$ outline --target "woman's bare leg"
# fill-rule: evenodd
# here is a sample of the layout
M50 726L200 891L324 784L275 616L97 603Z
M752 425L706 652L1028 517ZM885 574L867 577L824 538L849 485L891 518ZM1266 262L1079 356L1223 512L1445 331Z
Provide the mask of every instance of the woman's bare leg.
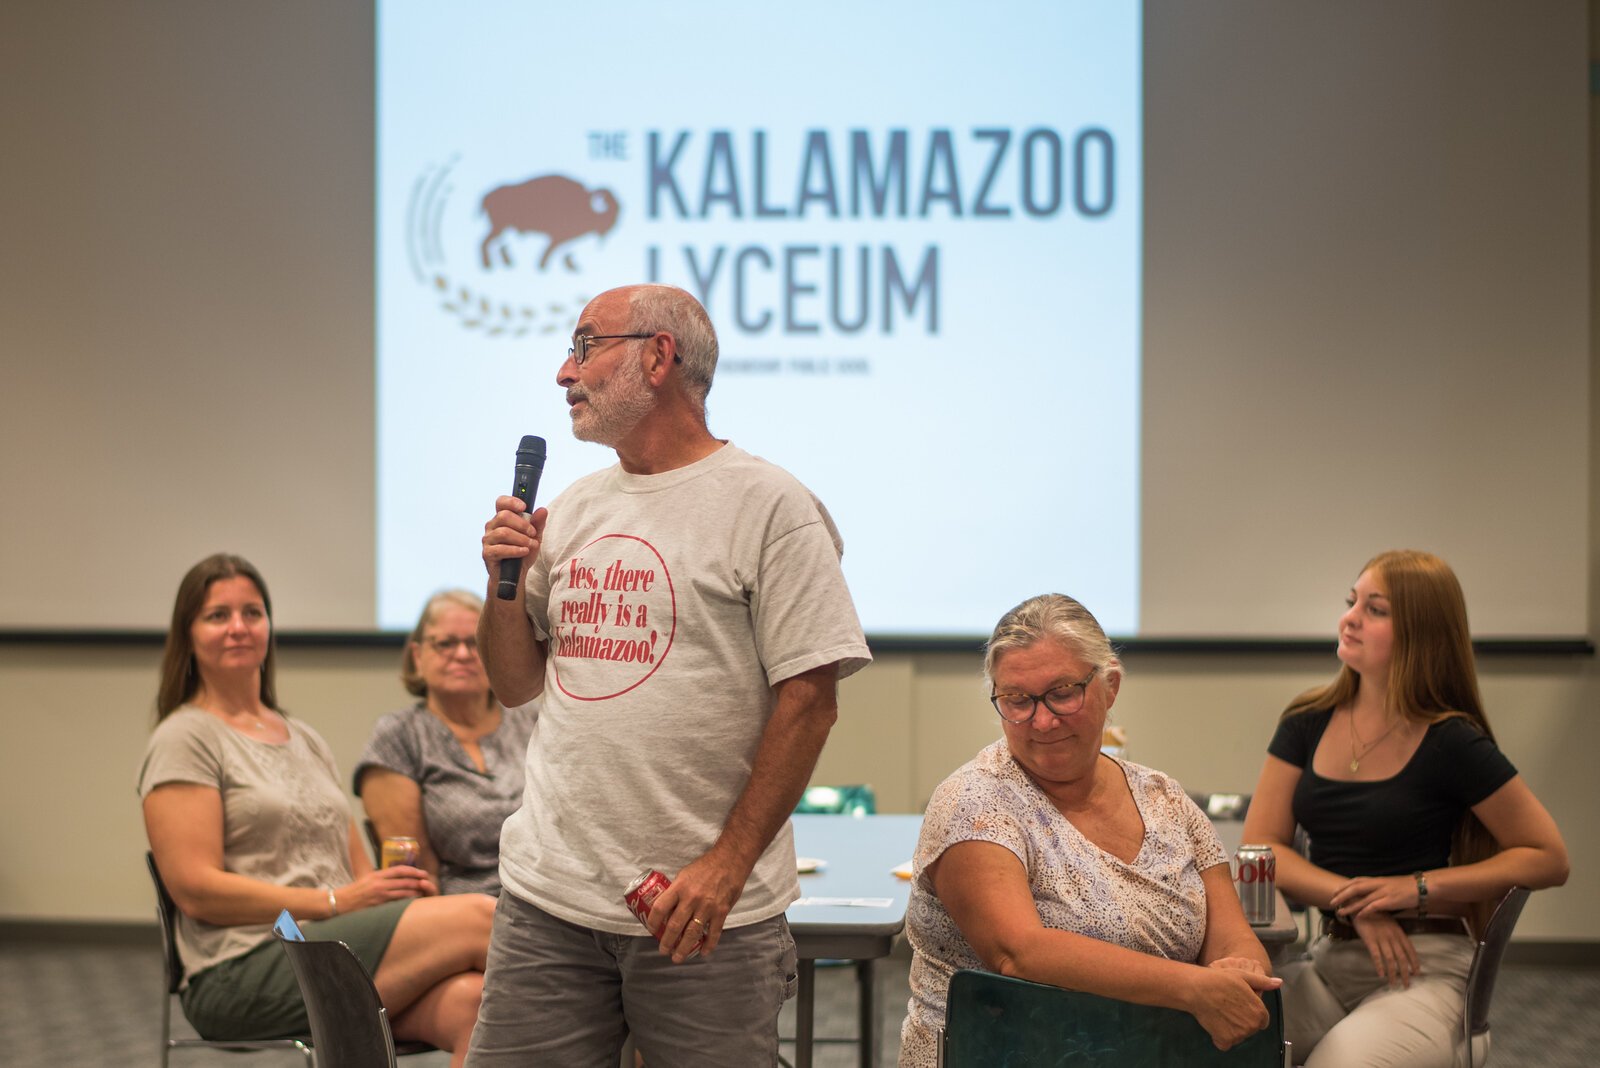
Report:
M397 1038L425 1041L435 1046L452 1052L451 1068L461 1068L465 1060L482 995L483 973L476 971L468 971L452 976L433 987L408 1008L393 1018L393 1032Z
M477 973L480 989L493 917L494 899L480 893L419 898L405 909L373 978L379 995L393 1019L398 1020L409 1008L449 978L465 973Z

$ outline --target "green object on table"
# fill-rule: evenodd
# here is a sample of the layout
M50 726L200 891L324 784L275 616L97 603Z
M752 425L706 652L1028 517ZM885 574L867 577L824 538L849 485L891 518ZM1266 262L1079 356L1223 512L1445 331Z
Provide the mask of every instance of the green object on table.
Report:
M870 785L858 784L839 786L812 786L805 791L794 812L806 814L839 814L859 816L876 814L874 790Z

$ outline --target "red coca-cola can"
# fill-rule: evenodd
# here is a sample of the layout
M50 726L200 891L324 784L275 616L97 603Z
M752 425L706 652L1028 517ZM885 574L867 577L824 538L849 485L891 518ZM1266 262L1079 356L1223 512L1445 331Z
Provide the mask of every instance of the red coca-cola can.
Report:
M649 929L648 919L655 901L671 884L671 880L655 869L645 869L628 884L623 895L624 902L636 918ZM699 942L690 952L691 956L699 951ZM700 942L704 941L704 931L700 930ZM659 943L661 936L651 933Z
M1272 924L1275 919L1275 894L1276 862L1272 847L1264 844L1242 844L1236 853L1234 867L1234 879L1246 919L1251 925L1263 926Z

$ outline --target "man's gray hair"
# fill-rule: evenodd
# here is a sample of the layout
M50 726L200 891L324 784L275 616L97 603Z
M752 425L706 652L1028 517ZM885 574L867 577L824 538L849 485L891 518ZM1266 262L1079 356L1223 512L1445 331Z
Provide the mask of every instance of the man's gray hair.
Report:
M630 296L631 331L636 332L663 332L671 334L675 340L686 390L703 411L712 382L718 358L717 338L708 314L698 300L682 288L658 284L646 284L636 288Z
M1054 640L1090 663L1107 682L1122 676L1122 666L1101 626L1090 611L1073 598L1056 593L1035 596L1017 605L1002 616L985 646L984 679L992 689L995 664L1000 655L1008 651L1030 647L1042 640Z

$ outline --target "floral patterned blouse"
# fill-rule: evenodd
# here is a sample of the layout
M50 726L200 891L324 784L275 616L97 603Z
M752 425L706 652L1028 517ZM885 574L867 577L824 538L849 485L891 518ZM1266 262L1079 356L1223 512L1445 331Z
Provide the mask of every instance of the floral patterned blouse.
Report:
M1200 955L1206 931L1206 897L1200 873L1228 859L1208 819L1171 777L1140 765L1119 761L1144 824L1143 844L1130 864L1092 845L1025 774L1002 739L985 748L937 787L926 811L915 856L906 931L914 952L910 972L911 997L903 1030L899 1068L935 1068L935 1034L944 1022L946 990L955 970L984 966L932 890L928 869L950 846L963 841L991 842L1011 850L1024 865L1042 924L1170 959L1192 962Z

